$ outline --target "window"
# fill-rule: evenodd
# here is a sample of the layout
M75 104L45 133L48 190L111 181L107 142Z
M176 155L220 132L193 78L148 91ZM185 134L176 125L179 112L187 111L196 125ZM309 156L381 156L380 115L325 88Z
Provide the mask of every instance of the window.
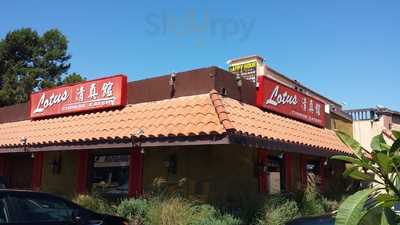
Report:
M128 188L129 166L129 154L122 154L120 155L94 155L92 162L92 168L91 187L92 191L102 195L103 197L110 198L119 198L128 194Z
M11 198L11 201L17 209L18 217L15 218L17 222L21 223L24 222L63 222L70 221L72 217L73 213L73 208L67 205L67 203L60 199L43 196L16 196Z
M308 184L313 184L320 185L321 183L321 179L320 162L318 161L308 161L306 165L306 169L307 181Z
M283 174L284 168L283 162L281 156L269 156L268 159L268 172L269 176L268 180L269 184L269 188L268 189L270 194L274 194L279 193L285 188L284 181L285 181L284 176L284 172Z

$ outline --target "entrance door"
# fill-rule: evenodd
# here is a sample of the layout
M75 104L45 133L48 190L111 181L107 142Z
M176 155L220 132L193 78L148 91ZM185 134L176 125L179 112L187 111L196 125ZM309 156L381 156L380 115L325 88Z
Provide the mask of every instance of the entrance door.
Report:
M10 155L5 157L5 174L4 172L5 179L9 188L16 189L24 189L29 190L31 189L32 175L32 171L33 161L30 154L16 154L14 155Z

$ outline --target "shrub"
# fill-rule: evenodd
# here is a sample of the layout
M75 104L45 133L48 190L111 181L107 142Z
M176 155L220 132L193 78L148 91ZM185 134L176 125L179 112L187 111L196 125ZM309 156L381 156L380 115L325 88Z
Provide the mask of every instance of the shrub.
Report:
M288 198L281 195L276 196L271 196L266 202L263 210L260 215L261 219L258 220L257 225L283 225L292 220L300 216L300 212L297 203L293 200Z
M79 205L85 208L89 209L98 213L115 215L114 214L116 213L115 207L110 204L105 200L97 196L83 195L78 195L73 201Z
M145 217L145 225L189 225L194 218L193 208L190 202L186 200L179 197L170 197L168 198L154 198L150 200L150 207L149 207Z
M324 208L325 212L332 212L338 209L340 205L340 203L338 201L334 200L330 200L326 198L322 198L322 204Z
M229 214L223 214L212 206L205 204L201 204L203 205L195 206L193 207L194 211L194 219L191 224L192 225L238 225L243 224L241 220Z
M314 185L308 185L303 194L303 196L300 203L299 202L301 212L303 216L313 216L325 214L327 206L324 206L324 203L322 198Z
M190 201L180 197L160 195L148 198L132 199L123 200L117 208L117 214L130 220L131 224L156 225L238 225L242 224L242 221L229 214L224 214L210 205L204 204L198 204L194 201Z
M222 211L230 214L237 218L240 218L244 224L254 224L257 220L257 216L264 204L265 198L265 194L260 194L249 192L238 192L238 193L227 195L220 195L218 199L215 199L212 204Z
M122 201L121 202L118 206L117 209L117 214L120 216L125 218L129 220L134 224L142 224L145 222L145 218L147 211L149 207L149 201L143 198L139 198L137 199L126 199Z

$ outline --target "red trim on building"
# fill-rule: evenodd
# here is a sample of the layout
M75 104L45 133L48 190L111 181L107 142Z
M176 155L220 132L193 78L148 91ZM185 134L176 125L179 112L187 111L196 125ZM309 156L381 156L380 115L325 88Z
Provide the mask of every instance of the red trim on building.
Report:
M32 169L32 190L35 191L39 191L40 189L42 177L43 164L44 154L43 152L34 153L34 155Z
M268 193L268 172L267 168L268 162L268 155L267 151L259 149L257 150L258 158L258 162L257 166L258 166L257 170L258 176L258 180L259 192L262 193Z
M256 105L261 106L259 105L263 105L263 101L264 99L262 94L256 94ZM258 88L263 87L264 85L264 80L266 79L263 79L260 75L257 79L258 84Z
M79 156L77 169L77 173L76 192L78 194L82 194L87 193L87 181L88 171L89 155L89 151L87 150L82 150L78 152Z
M293 164L293 158L291 154L289 153L285 153L284 156L285 174L285 186L286 192L290 192L292 189L292 179L293 167L292 162Z
M129 177L128 196L131 197L138 197L142 195L143 193L143 153L141 153L141 149L139 147L135 146L132 150L130 154L129 171Z
M5 156L0 156L0 176L5 176L6 170L6 163Z
M301 187L304 188L306 187L307 183L307 176L306 165L307 163L306 156L301 154L300 157L299 163L300 169L299 167L300 175Z
M325 184L325 168L324 163L325 165L326 158L321 158L320 161L320 165L319 163L320 169L320 175L319 173L320 181L320 191L323 192L324 192Z

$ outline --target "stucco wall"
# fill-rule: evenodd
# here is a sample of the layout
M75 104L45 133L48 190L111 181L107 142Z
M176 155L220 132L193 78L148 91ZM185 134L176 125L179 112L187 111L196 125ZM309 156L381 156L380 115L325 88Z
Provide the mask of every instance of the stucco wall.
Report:
M383 117L378 121L368 120L354 121L353 124L353 133L354 139L358 141L365 149L370 150L371 150L370 145L372 138L377 135L380 134L385 127L384 124L384 119Z
M256 160L256 150L239 146L229 145L231 146L207 146L185 147L161 148L153 148L145 151L144 160L144 189L146 193L153 191L157 186L153 185L161 182L169 191L176 192L180 192L187 196L193 196L205 200L214 200L222 198L226 199L238 194L240 192L256 193L258 189L258 181L255 175L254 167ZM169 173L164 163L172 154L176 154L176 174Z
M71 198L75 193L77 176L76 172L77 170L78 156L77 152L64 151L62 152L46 152L44 155L42 180L41 191L47 192L66 197ZM58 173L53 170L54 160L58 160L61 159L61 167Z

